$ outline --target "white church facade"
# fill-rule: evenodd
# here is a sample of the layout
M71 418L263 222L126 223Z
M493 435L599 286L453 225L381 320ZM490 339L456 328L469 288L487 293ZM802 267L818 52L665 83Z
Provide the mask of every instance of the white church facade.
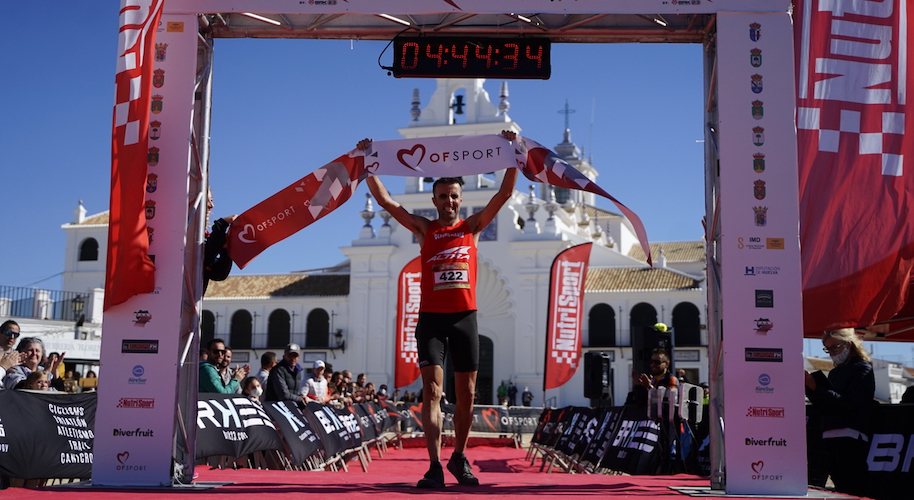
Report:
M479 404L495 404L495 391L501 381L513 381L521 391L529 386L536 406L543 405L543 375L550 268L557 254L574 245L593 241L586 286L582 332L584 351L606 351L611 361L613 403L621 405L631 387L632 341L644 328L660 321L673 327L674 367L685 369L692 384L708 380L705 241L653 243L654 268L649 267L631 224L621 215L596 207L593 194L575 191L554 190L540 183L535 189L522 177L511 199L480 237L477 298L481 347L477 393ZM353 244L340 249L342 262L337 266L308 274L242 275L236 271L224 282L211 282L204 300L201 339L222 338L234 349L233 362L248 362L256 371L261 353L272 350L280 355L287 342L302 345L304 367L321 358L338 371L364 372L375 385L386 384L393 390L398 276L405 265L420 253L412 234L382 212L375 212L373 200L352 199L349 203L365 203L361 221L353 221ZM508 117L507 85L502 83L499 104L492 103L481 79L439 79L434 95L422 110L415 91L411 111L414 120L398 131L405 138L476 134L496 134L506 129L521 133L521 127ZM89 292L94 299L87 310L88 321L100 324L107 236L107 212L88 216L80 204L73 221L62 226L67 233L64 290ZM465 177L463 209L469 214L482 209L500 185L504 170L490 174ZM392 194L409 212L435 217L430 198L431 178L407 178L405 192ZM584 395L584 369L580 366L574 377L560 389L547 391L545 403L556 406L592 404ZM562 142L552 149L584 174L599 183L597 170L585 159L566 128ZM452 103L458 91L466 99L465 122L454 125ZM418 381L401 390L415 391L421 386Z

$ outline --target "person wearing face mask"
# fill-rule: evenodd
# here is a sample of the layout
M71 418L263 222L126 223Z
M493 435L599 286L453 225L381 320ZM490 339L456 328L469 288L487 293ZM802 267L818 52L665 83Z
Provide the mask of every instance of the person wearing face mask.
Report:
M249 376L243 380L242 385L243 389L242 394L256 404L262 406L260 399L260 396L264 393L259 379L255 376Z
M825 449L825 467L838 492L861 496L867 496L867 457L869 449L870 416L875 390L875 379L870 357L853 328L826 331L822 339L825 352L829 354L835 366L826 376L820 371L813 373L805 372L806 395L821 414L822 435Z

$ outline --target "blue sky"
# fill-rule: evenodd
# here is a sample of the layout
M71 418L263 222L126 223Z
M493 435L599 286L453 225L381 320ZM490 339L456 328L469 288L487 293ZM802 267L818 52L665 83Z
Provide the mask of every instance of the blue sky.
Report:
M0 285L60 288L65 236L59 225L69 222L80 198L91 215L109 208L110 139L119 1L99 0L90 2L3 2L0 6L3 76L0 80L3 126L0 135L0 178L5 189L1 228L9 239L0 248ZM240 213L348 150L363 136L380 140L400 138L395 129L408 125L412 89L419 88L423 108L435 88L435 80L395 79L377 66L390 63L391 51L383 42L286 40L218 39L215 46L211 173L217 216ZM641 216L651 241L700 240L704 207L702 104L702 48L698 45L628 44L597 45L554 44L552 78L547 81L509 80L511 116L523 129L522 134L550 147L561 141L565 117L558 113L569 99L572 138L592 159L600 174L597 183ZM345 260L339 249L358 237L366 187L362 186L347 204L304 231L266 250L242 272L246 274L277 273L330 266ZM485 88L496 103L500 80L487 80ZM386 181L395 195L403 182L393 178ZM607 199L597 205L616 212ZM529 182L521 178L517 188L526 190ZM912 352L904 346L905 359Z

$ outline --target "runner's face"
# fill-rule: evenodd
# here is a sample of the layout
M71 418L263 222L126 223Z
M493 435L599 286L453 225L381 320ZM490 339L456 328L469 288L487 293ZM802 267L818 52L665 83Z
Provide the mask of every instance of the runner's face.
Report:
M459 211L462 201L462 191L459 184L442 184L438 185L434 193L433 202L438 212L439 218L452 219L458 217Z

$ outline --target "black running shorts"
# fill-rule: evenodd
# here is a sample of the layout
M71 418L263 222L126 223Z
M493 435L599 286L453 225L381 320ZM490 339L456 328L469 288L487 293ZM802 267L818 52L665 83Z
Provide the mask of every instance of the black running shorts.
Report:
M420 368L431 365L444 366L445 358L449 351L455 372L473 372L478 370L479 356L479 342L476 310L454 313L436 313L420 312L416 329L416 333L419 364Z

